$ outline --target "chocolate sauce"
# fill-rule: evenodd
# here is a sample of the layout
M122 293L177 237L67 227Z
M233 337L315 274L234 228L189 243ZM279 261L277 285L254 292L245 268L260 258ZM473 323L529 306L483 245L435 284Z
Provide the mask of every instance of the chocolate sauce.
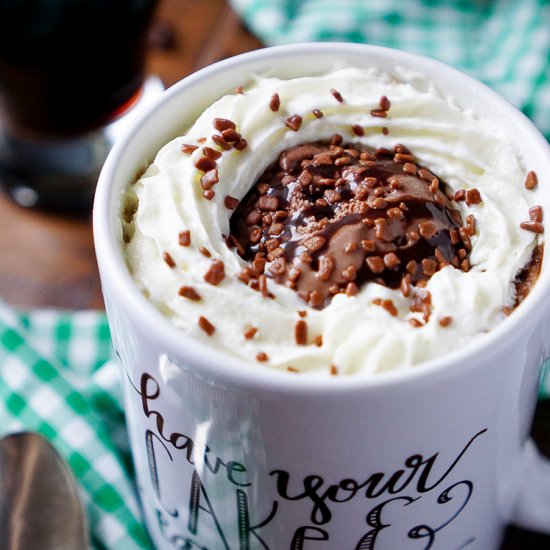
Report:
M461 217L446 195L444 183L432 173L416 164L414 158L404 146L396 146L393 151L383 149L373 152L354 144L338 145L339 139L333 139L331 144L318 142L303 144L283 151L276 162L268 168L238 206L231 218L231 234L229 242L234 244L242 258L251 262L251 272L260 270L277 282L293 288L309 304L318 309L328 305L336 293L354 294L362 284L372 281L394 288L422 285L438 270L450 264L457 268L470 269L467 260L469 248Z
M517 307L527 296L537 280L541 272L544 249L544 244L539 244L534 249L529 263L518 273L514 282L516 298L514 305Z

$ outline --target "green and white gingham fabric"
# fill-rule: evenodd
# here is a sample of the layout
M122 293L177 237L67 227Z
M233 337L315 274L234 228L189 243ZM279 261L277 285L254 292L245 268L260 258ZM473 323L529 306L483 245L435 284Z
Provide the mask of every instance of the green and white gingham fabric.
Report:
M46 436L67 460L78 480L90 527L91 546L95 550L135 550L152 548L143 525L133 482L132 465L124 423L118 367L111 359L111 342L105 314L93 311L77 312L42 310L19 313L0 302L0 436L23 430L37 431Z
M386 46L434 58L463 70L489 85L526 113L550 141L550 0L263 0L230 0L235 10L242 15L250 30L256 34L268 45L312 41L349 41Z
M92 547L96 550L127 550L152 548L143 526L136 494L122 408L117 366L111 359L110 338L105 316L98 312L70 312L57 310L18 312L0 302L0 436L18 430L33 430L44 434L68 461L78 479L89 519ZM550 0L338 0L230 0L252 31L268 44L324 40L354 41L388 46L432 57L464 70L488 84L521 108L550 139ZM550 376L545 376L541 386L541 397L550 397Z

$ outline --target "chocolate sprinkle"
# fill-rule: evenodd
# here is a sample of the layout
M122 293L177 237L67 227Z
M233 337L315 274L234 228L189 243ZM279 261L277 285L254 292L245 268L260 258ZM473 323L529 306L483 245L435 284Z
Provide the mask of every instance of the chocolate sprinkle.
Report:
M302 117L299 115L295 114L290 116L285 120L285 124L289 129L293 131L297 131L300 129L302 122Z
M256 334L257 334L258 330L256 327L251 327L244 331L243 335L245 339L249 340L253 339Z
M464 189L458 189L454 195L454 200L458 202L463 201L466 199L466 190Z
M183 144L181 147L181 151L186 154L190 154L199 148L197 146L189 144Z
M213 160L215 160L219 159L222 155L222 153L211 148L207 146L203 146L202 150L205 156Z
M168 266L173 269L174 268L176 267L176 264L174 260L171 255L167 252L164 252L163 255L163 259Z
M446 184L429 170L417 164L415 158L407 148L399 144L391 150L381 148L375 151L352 143L344 143L341 135L335 134L328 143L316 142L297 145L282 152L276 162L259 177L258 182L241 201L230 218L230 233L240 256L252 264L259 254L263 258L266 275L296 291L302 299L312 307L321 308L329 304L336 293L355 295L363 284L373 281L412 295L411 288L423 285L435 272L451 264L458 268L471 249L469 236L460 216L446 196ZM256 277L249 273L242 279L248 284L254 283ZM410 173L402 172L407 163L411 165ZM463 250L466 256L458 260L459 250Z
M198 324L201 329L209 336L213 335L215 331L215 326L207 319L203 316L200 316L198 320Z
M397 316L398 315L398 311L394 304L392 300L387 299L387 300L378 299L374 299L372 303L381 307L386 310L389 314L393 316Z
M234 143L240 140L241 136L236 130L232 128L227 128L229 129L226 129L221 132L222 138L226 140L229 143Z
M357 124L353 124L352 127L351 127L354 134L360 137L365 135L365 131L363 127L361 125Z
M234 148L237 150L241 151L247 147L248 143L246 139L242 137L240 137L240 139L234 144Z
M273 94L270 100L269 107L271 111L276 112L279 110L280 106L280 99L279 95L277 93Z
M333 88L330 91L330 92L337 101L340 102L340 103L344 101L344 100L340 92L337 90Z
M476 205L480 203L482 199L480 194L478 190L474 188L475 189L470 189L465 192L465 199L466 203L468 206L472 205Z
M231 146L221 135L215 134L213 136L212 134L212 139L216 145L220 147L225 150L231 150Z
M301 345L303 346L307 344L307 336L308 332L307 323L302 319L297 321L295 328L295 340L297 345Z
M530 220L535 222L539 222L539 223L543 221L543 211L542 206L538 205L530 208L529 211Z
M208 171L201 177L200 181L201 185L204 190L208 190L212 188L216 184L219 182L218 170L214 168Z
M210 284L215 286L219 284L225 277L225 271L223 262L219 260L214 260L206 274L204 276L204 280Z
M215 118L213 121L213 126L217 131L222 132L228 129L236 130L236 124L232 121L228 119L222 118Z
M544 232L544 228L542 224L542 223L535 221L527 221L529 222L524 222L520 223L520 227L525 230L530 231L534 233L540 234Z
M233 210L237 207L239 203L238 199L231 196L227 195L224 200L224 203L227 209L232 210Z
M385 111L389 111L390 107L391 107L391 103L387 96L384 95L380 97L379 104L380 108Z
M193 165L199 170L205 172L207 172L216 168L216 162L210 158L204 156L200 158Z
M476 230L475 217L471 214L467 216L466 221L466 228L467 232L470 237L474 235Z
M423 314L423 318L425 322L428 322L431 315L431 295L429 291L419 290L414 296L410 308L410 312L419 312Z
M537 175L535 171L529 171L526 177L525 184L525 188L529 190L530 190L534 189L537 185L538 184L538 180Z
M381 109L372 109L370 112L371 116L381 118L385 118L387 117L387 113L385 110Z
M191 242L191 237L189 229L184 231L181 231L178 235L178 242L180 246L184 246L185 247L190 246Z
M179 295L193 301L200 301L201 297L192 286L182 286L179 291Z

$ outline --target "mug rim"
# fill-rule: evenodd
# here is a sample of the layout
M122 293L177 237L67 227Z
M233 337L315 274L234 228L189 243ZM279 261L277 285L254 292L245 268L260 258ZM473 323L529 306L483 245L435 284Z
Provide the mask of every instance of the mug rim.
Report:
M145 109L131 122L125 135L115 143L103 167L98 181L93 210L93 233L97 260L102 278L108 279L108 288L116 291L117 299L124 302L124 307L135 312L147 329L163 347L167 355L184 359L187 364L200 371L235 384L258 387L271 390L305 393L323 391L360 391L397 384L420 382L429 377L451 375L457 368L466 371L473 358L481 354L490 355L491 347L525 331L525 327L540 323L545 307L550 307L550 292L543 292L550 284L550 268L545 268L546 260L536 282L529 294L510 316L487 333L458 349L408 367L372 373L335 376L325 376L318 373L292 373L242 360L192 337L171 323L143 294L129 272L120 247L120 239L111 229L114 216L119 217L119 195L115 195L117 167L131 147L134 137L170 98L178 96L203 79L241 64L262 61L269 67L269 59L292 54L323 54L334 53L335 57L360 53L399 57L403 65L425 73L431 79L434 72L477 88L528 133L539 151L547 157L550 174L550 145L531 121L515 107L491 88L460 70L430 58L386 47L344 42L311 42L268 47L237 55L210 65L185 77L160 95L158 99Z

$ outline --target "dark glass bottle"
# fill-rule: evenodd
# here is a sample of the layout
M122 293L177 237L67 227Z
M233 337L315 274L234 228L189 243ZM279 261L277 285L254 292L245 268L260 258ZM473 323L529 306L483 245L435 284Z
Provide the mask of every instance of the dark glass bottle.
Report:
M143 83L147 34L157 2L153 0L0 0L0 182L18 202L26 206L38 206L68 210L89 210L99 170L112 144L103 130L111 121L125 113L139 98Z

